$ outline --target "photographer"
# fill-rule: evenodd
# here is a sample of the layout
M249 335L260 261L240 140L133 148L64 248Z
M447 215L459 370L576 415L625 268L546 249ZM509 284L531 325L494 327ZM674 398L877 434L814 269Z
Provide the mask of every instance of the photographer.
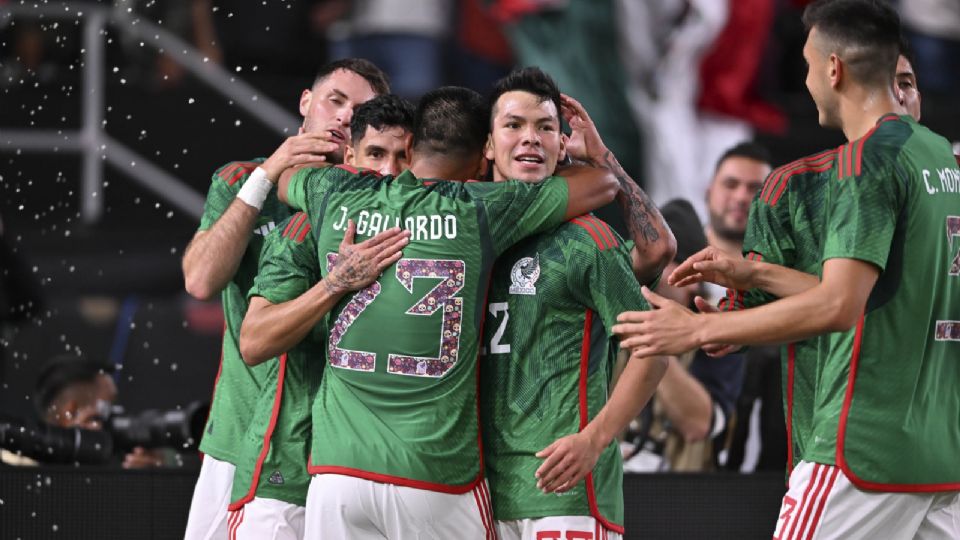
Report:
M112 377L113 367L73 355L62 355L50 360L42 369L36 383L35 402L40 419L47 427L42 426L36 431L55 438L56 428L77 428L91 432L100 432L107 428L117 395L117 389ZM166 465L168 461L167 455L173 453L158 449L146 449L141 446L134 446L123 456L122 467L127 468L143 468ZM37 464L34 460L3 451L3 463L18 465ZM107 446L118 447L117 433L107 439ZM29 457L45 462L49 461L34 454ZM50 460L57 461L61 456L51 455Z

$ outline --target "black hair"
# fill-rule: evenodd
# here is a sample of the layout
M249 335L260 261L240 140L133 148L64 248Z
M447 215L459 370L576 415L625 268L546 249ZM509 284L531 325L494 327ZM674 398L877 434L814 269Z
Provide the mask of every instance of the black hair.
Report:
M772 157L768 149L758 143L749 141L743 141L724 152L717 162L714 171L719 170L720 166L728 159L734 157L743 157L766 164L772 167Z
M521 91L529 93L537 97L541 103L548 100L552 101L556 107L558 119L561 111L560 91L554 80L537 66L531 66L514 70L506 76L497 81L488 97L488 104L491 125L493 120L494 111L497 101L503 94L513 91Z
M430 91L421 98L415 113L412 139L414 151L420 153L449 155L457 157L464 157L482 151L487 137L486 110L482 97L475 91L463 87L447 86Z
M94 383L98 375L104 373L112 373L115 369L110 365L74 355L64 354L50 359L42 368L35 385L35 404L38 411L42 416L45 412L56 400L64 389L76 383Z
M314 79L313 87L320 83L337 70L345 70L353 72L366 80L370 85L373 91L377 95L389 94L390 90L389 80L386 74L378 67L373 63L365 59L359 58L347 58L328 63L319 68Z
M853 79L868 86L891 86L901 43L900 19L895 10L882 0L818 0L805 8L802 19L808 33L815 27L818 33L830 46L829 53L836 53L848 68Z
M355 147L365 134L368 126L380 131L386 127L399 127L412 132L414 112L413 106L407 101L395 95L387 94L378 96L355 107L351 122L351 142Z
M914 66L915 60L912 48L909 42L905 36L901 35L898 46L899 46L899 54L905 57L912 67Z

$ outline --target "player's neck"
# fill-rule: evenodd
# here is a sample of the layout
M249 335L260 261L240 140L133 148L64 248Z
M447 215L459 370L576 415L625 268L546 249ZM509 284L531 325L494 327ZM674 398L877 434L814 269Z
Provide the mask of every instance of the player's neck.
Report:
M850 95L841 101L840 113L842 129L848 141L853 141L862 137L873 128L881 117L887 114L900 114L901 108L890 89L873 89L860 87L855 89L851 89Z
M420 178L454 180L465 180L472 179L476 174L476 167L472 167L460 161L437 156L418 158L415 156L411 162L410 170L416 178Z

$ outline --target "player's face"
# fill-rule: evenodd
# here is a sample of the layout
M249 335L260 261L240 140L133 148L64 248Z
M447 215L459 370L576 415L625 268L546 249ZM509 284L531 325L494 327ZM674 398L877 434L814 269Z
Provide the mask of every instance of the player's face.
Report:
M385 126L381 131L367 125L365 135L358 142L357 147L348 146L345 155L345 162L353 166L375 170L384 175L396 175L409 168L409 161L408 148L412 134L401 127L393 126Z
M494 179L498 181L513 179L528 181L538 181L554 173L558 160L564 157L564 146L561 136L558 112L554 103L550 99L541 101L538 96L522 91L510 91L500 96L495 105L493 121L485 152L486 159L494 161Z
M817 107L819 125L826 127L839 127L839 117L837 107L837 102L831 83L831 70L835 69L829 55L824 54L819 46L819 40L816 28L812 28L809 33L803 49L803 56L807 66L807 75L805 81L806 86Z
M895 86L894 90L899 102L914 120L919 121L921 116L921 96L918 88L915 74L909 61L905 56L900 55L897 64L895 78Z
M719 166L707 193L707 200L711 226L716 234L726 238L742 238L745 232L751 203L756 193L762 186L764 180L771 170L770 166L765 163L741 156L734 156L726 159Z
M300 102L300 112L304 119L302 128L304 133L318 133L325 134L326 140L340 144L340 150L333 158L337 164L342 161L344 148L350 139L350 124L354 107L373 98L375 94L369 83L362 77L351 71L339 68L309 90L304 90Z

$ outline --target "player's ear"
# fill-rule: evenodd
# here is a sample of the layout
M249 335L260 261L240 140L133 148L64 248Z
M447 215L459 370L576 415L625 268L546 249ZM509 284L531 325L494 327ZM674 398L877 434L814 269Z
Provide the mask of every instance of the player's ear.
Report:
M828 73L828 78L831 88L836 89L841 84L844 73L844 65L842 60L835 54L831 54L828 59L827 67Z
M490 161L486 157L482 157L480 161L480 168L477 175L474 177L478 179L483 179L487 176L490 164Z
M411 165L414 157L413 138L412 133L410 135L406 137L404 145L405 147L406 158L408 163L408 169L410 163Z
M484 148L484 152L483 154L486 160L490 160L491 161L495 159L493 142L492 137L492 133L489 133Z
M356 166L356 153L352 144L346 144L344 152L344 163L351 166Z
M568 135L561 132L558 159L558 163L564 162L566 155L566 145L569 139Z
M299 106L299 111L301 116L306 117L309 111L312 98L312 93L311 89L304 89L301 95Z

